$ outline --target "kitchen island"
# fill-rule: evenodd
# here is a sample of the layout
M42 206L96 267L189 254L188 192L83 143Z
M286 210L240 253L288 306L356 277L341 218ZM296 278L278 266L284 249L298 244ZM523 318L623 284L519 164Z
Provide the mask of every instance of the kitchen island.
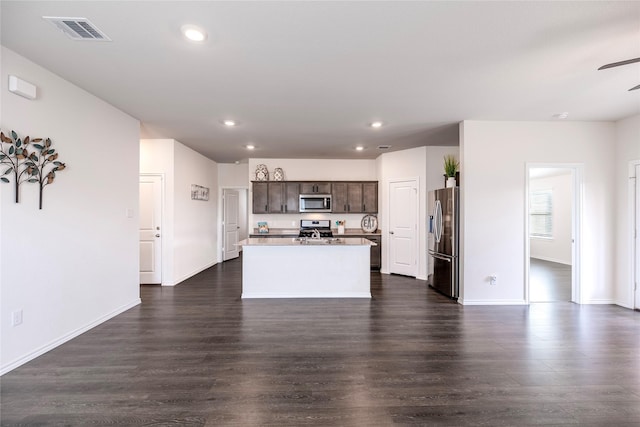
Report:
M238 242L243 248L243 261L242 298L371 298L370 287L370 247L375 244L366 238L340 237L327 239L271 238L251 238Z

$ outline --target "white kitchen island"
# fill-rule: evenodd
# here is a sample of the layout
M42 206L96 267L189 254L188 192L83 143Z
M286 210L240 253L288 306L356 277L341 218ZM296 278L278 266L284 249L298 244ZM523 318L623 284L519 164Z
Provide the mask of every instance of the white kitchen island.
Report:
M310 240L306 242L291 238L249 238L238 243L243 247L242 258L243 265L242 274L242 298L371 298L370 285L370 247L376 244L364 238L340 238L321 241Z

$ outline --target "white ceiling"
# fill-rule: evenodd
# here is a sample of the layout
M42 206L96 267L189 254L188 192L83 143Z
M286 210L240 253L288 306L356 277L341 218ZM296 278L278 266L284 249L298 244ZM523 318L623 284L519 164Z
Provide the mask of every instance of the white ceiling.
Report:
M552 120L554 114L569 111L569 120L615 121L640 112L640 90L627 92L640 82L640 63L597 72L603 64L640 56L640 2L401 2L397 1L361 2L68 1L1 1L1 43L142 121L142 137L172 137L219 162L231 162L252 157L308 158L376 158L380 153L376 146L389 143L394 150L426 145L457 145L458 139L457 123L465 119L498 120ZM110 42L74 42L43 20L42 16L86 17L114 41ZM189 23L204 27L210 35L206 44L194 44L183 40L179 27ZM241 125L229 130L219 123L226 118L235 118ZM366 127L375 118L386 124L378 131ZM242 146L253 142L258 148L251 154ZM367 147L360 153L353 150L358 143Z

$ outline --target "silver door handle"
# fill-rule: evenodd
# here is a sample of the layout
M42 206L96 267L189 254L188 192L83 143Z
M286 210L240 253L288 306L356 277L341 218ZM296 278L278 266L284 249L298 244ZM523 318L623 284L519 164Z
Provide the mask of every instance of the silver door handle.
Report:
M158 237L156 238L160 237L160 234L156 234L155 237Z
M437 255L433 253L430 253L431 256L437 259L445 261L450 263L453 261L449 258Z

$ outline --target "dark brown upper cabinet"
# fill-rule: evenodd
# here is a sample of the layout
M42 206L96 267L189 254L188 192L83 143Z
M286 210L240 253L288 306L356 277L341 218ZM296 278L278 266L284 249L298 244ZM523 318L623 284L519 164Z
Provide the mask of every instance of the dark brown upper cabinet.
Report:
M332 202L333 204L332 213L374 213L378 212L377 182L332 182Z
M252 189L252 212L255 214L261 214L268 213L269 211L268 186L268 182L253 182Z
M300 182L300 194L331 194L332 188L332 182Z
M378 182L366 182L362 184L363 189L362 196L363 209L362 212L365 213L378 213Z
M332 194L332 213L378 213L378 183L374 181L314 182L282 181L253 181L253 206L252 213L259 214L299 213L299 194Z
M299 183L295 182L268 182L268 213L299 213Z

